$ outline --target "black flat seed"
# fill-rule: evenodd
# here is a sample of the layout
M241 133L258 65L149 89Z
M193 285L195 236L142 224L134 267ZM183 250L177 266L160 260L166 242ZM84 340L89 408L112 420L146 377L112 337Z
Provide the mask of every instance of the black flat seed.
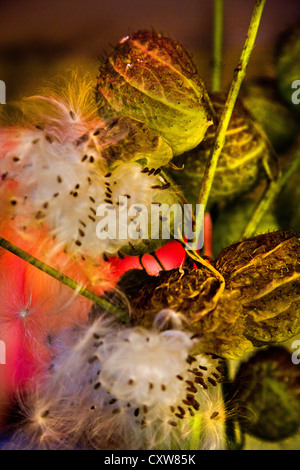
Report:
M142 171L141 169L141 173L148 173L149 171L148 167L145 167Z
M90 215L88 215L88 218L92 220L94 222L97 220Z
M8 174L8 172L5 173L1 175L1 179L3 182L6 178Z
M112 174L113 173L109 172L105 175L106 178L111 176Z
M134 411L134 416L137 417L138 417L140 409L139 411L139 408L136 408Z
M98 361L98 357L95 355L93 356L88 359L88 363L91 364L95 362L97 359Z
M81 246L83 244L78 240L76 240L75 243L77 246Z
M57 182L60 183L62 182L62 179L60 175L58 175L57 178Z
M148 176L152 175L155 171L155 169L153 168L148 172Z
M94 157L92 156L90 156L89 161L91 163L95 162L94 161Z
M186 360L187 363L190 364L191 364L197 360L193 357L189 355Z
M42 418L46 418L49 414L49 410L47 410L43 412L40 416Z
M190 414L191 417L194 417L195 415L194 411L190 408L188 408L188 410Z
M99 382L98 382L94 385L94 389L96 390L100 388L101 387L101 383Z
M94 208L91 207L89 208L94 215L96 215L96 212Z
M177 407L181 415L185 415L186 412L185 411L181 406L179 406Z
M212 419L216 418L219 414L219 412L215 411L215 413L214 411L210 417L210 419Z
M178 424L174 421L170 420L169 419L168 424L174 427L178 426L176 425Z
M15 162L16 162L20 161L20 158L15 156L11 159Z
M91 196L89 196L89 198L91 201L91 202L95 203L95 199Z
M81 160L83 163L88 157L88 155L84 155Z
M46 134L45 138L51 145L53 142L53 138L51 136L47 135Z
M69 113L70 116L72 120L75 120L76 117L74 112L71 110Z
M163 384L161 384L161 389L162 391L166 391L166 386Z
M154 172L154 176L155 175L159 174L162 170L161 168L157 168Z
M117 408L113 410L112 413L112 414L116 414L120 413L121 410L118 408Z
M184 416L180 415L182 414L176 413L175 412L175 416L180 419L184 419Z
M199 369L206 371L209 369L205 366L203 366L199 365Z
M83 237L85 236L85 234L82 229L79 228L78 231L80 236Z
M117 401L117 399L116 398L112 398L109 402L110 405L112 405L116 403Z
M217 382L213 379L210 377L207 378L208 382L209 382L214 386L218 385L217 384Z

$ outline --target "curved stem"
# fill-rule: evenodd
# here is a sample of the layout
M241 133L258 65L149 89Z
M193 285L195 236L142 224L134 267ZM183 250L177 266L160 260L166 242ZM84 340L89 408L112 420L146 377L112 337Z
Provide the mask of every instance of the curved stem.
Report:
M120 311L108 301L98 296L89 290L79 285L75 281L48 265L39 260L7 240L0 236L0 246L10 252L39 269L40 270L82 295L109 312L119 317L121 321L128 321L127 317L124 313Z

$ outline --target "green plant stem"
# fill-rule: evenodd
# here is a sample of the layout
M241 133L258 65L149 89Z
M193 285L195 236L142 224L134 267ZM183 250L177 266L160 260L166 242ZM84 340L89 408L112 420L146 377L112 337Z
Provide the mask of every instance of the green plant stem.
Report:
M288 180L300 165L300 150L298 149L295 154L292 162L289 166L287 170L283 172L279 179L270 182L265 191L252 216L243 232L241 239L248 238L254 234L257 227L262 218L270 207L273 202L281 190Z
M124 313L120 311L105 299L98 296L89 290L79 285L75 281L46 264L34 257L15 245L0 236L0 246L10 252L39 269L40 270L82 295L104 309L113 314L119 317L121 321L128 321L127 317Z
M223 0L214 0L213 29L213 48L212 71L212 87L211 85L212 92L219 92L221 89L222 65L223 38L223 18L224 4Z
M219 158L221 152L225 142L226 133L241 85L244 78L256 37L263 10L266 0L256 0L246 39L242 53L237 67L236 67L230 89L216 133L204 174L203 181L197 203L202 204L206 207L213 181Z

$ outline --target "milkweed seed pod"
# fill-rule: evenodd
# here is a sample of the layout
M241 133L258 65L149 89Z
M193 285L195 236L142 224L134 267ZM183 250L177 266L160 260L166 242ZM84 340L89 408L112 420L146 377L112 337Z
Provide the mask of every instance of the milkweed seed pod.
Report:
M144 287L140 289L138 295L134 295L131 300L132 304L132 314L131 319L133 323L149 327L152 325L157 313L161 310L166 309L171 309L178 313L184 324L188 325L194 332L199 332L198 323L192 323L199 318L199 311L203 317L205 312L213 310L216 304L216 300L221 287L219 279L206 269L192 269L188 267L167 271L160 271L158 276L149 278Z
M295 435L299 429L300 417L300 404L299 397L300 373L299 366L292 363L290 352L281 347L271 347L266 350L259 351L246 362L242 363L235 377L231 391L236 409L236 414L244 431L260 439L270 441L278 441Z
M277 88L276 79L262 78L246 82L239 95L242 101L253 117L259 123L266 133L275 151L280 152L284 151L293 144L299 128L299 123L296 117L286 105Z
M166 328L187 329L200 338L197 348L199 352L209 352L224 358L235 359L241 358L245 353L253 350L253 344L244 335L245 316L241 307L239 292L221 291L221 284L220 279L207 270L184 267L180 269L162 272L156 277L146 280L144 287L139 287L139 294L131 297L132 310L131 321L135 324L140 324L148 327L152 325L162 330Z
M300 176L300 167L298 167L294 173L289 179L284 187L280 193L280 195L277 199L275 208L277 217L280 224L282 228L294 230L300 233L300 207L299 203L300 199L300 188L299 184ZM300 152L300 144L298 144L298 152Z
M260 235L230 246L221 251L216 260L215 265L217 269L224 277L226 284L226 290L233 293L235 291L239 292L243 313L245 317L244 334L255 346L265 345L271 342L280 342L288 339L300 331L300 273L299 265L300 255L300 236L290 232L278 231L262 235Z
M293 108L296 112L300 112L299 100L300 96L299 88L300 72L300 23L298 23L289 29L280 37L278 42L275 60L276 60L276 68L278 87L287 104ZM294 82L297 82L295 89L294 86ZM293 97L293 96L295 96L295 103Z
M196 146L203 138L207 129L212 123L212 119L206 90L189 55L179 43L153 31L144 30L125 37L119 43L109 57L101 62L97 88L97 100L101 116L116 115L129 116L144 123L152 130L162 135L171 146L175 156Z
M243 232L258 203L256 198L251 195L246 195L240 199L237 200L223 208L217 213L213 223L213 252L216 257L222 249L240 240ZM275 210L271 210L265 215L256 228L254 235L258 235L264 233L278 230L281 228L276 217Z
M255 185L263 174L263 169L265 163L277 174L277 161L271 156L268 141L254 123L249 114L238 99L226 135L226 140L219 159L209 200L210 204L222 201L228 201L249 190ZM213 126L207 133L204 140L194 149L180 156L174 163L178 166L184 166L183 170L172 171L171 174L175 181L181 185L188 200L193 202L197 200L210 150L213 143L217 126ZM221 117L225 99L224 95L213 95L212 100L217 116Z
M146 252L162 244L158 226L152 237L145 234L150 222L147 218L153 204L163 205L161 216L166 223L172 216L168 211L168 204L181 204L181 200L175 187L161 172L160 167L151 169L136 162L134 156L139 160L144 159L144 163L154 164L158 153L164 155L163 144L158 136L148 132L143 144L139 134L144 134L143 124L137 122L136 131L122 118L117 132L113 122L108 123L99 118L89 104L90 90L88 83L84 81L77 85L70 83L67 97L59 95L40 97L30 100L30 119L25 117L23 126L3 127L0 131L1 153L0 164L1 188L14 187L8 204L13 208L10 215L14 219L14 225L21 230L23 226L46 228L55 239L60 248L66 249L70 254L93 257L118 254L123 248L128 251L139 244L138 251ZM98 226L106 212L111 213L106 218L116 233L106 233L111 227ZM127 151L117 150L118 141L127 146L129 140L132 144L130 158ZM129 225L140 224L145 228L129 234ZM116 160L109 155L110 146L115 150ZM143 209L137 221L134 212L138 212ZM136 155L132 147L136 143L138 148ZM152 162L146 157L153 153L154 157ZM153 243L148 246L147 242L150 238ZM119 237L121 227L125 228ZM129 215L129 206L133 208ZM121 223L121 212L124 213Z
M141 166L145 168L158 170L163 166L167 165L173 156L172 149L162 136L153 132L143 123L134 119L122 117L113 118L108 120L106 126L98 130L98 141L101 148L101 156L106 159L110 170L122 162L139 162Z
M193 348L197 340L188 332L173 330L161 332L139 328L120 328L101 317L86 329L64 332L58 345L58 353L49 372L35 386L24 407L27 417L27 425L21 430L32 448L64 449L68 448L136 450L143 449L224 449L224 425L225 413L219 382L221 377L219 360L209 355L194 355ZM18 435L12 439L13 448L18 448Z

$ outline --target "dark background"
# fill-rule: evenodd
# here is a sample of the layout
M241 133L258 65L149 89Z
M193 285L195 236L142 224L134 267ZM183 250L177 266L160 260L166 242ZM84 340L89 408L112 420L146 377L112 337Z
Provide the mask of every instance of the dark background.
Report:
M117 43L119 39L131 32L143 28L151 28L169 35L184 45L192 54L202 77L210 88L210 56L212 37L212 14L213 0L61 0L1 0L0 5L0 78L7 83L7 101L35 92L45 80L70 68L79 67L97 76L98 56L111 51L111 46ZM273 51L278 35L290 25L300 18L300 0L267 0L255 48L248 70L248 75L273 75ZM254 0L225 0L224 76L223 87L227 86L240 54L251 16Z

